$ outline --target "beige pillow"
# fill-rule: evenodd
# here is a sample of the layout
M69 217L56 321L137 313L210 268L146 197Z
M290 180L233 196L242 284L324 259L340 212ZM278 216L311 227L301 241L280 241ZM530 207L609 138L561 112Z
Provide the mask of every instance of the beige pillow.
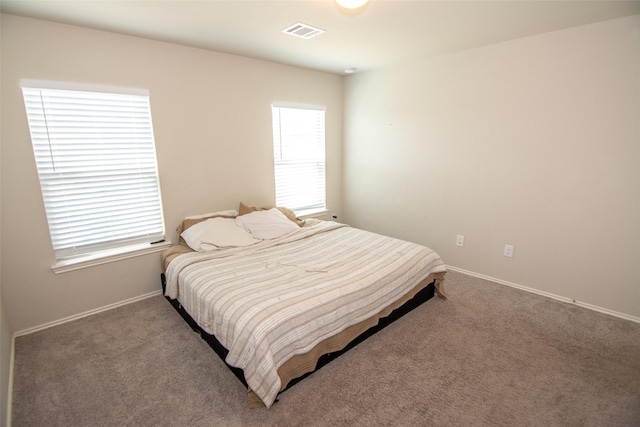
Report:
M292 210L285 207L275 207L279 210L290 220L296 224L301 227L305 224L305 220L298 218ZM267 207L252 207L248 206L241 202L238 209L240 216L256 211L260 211L269 210L273 208L273 206Z

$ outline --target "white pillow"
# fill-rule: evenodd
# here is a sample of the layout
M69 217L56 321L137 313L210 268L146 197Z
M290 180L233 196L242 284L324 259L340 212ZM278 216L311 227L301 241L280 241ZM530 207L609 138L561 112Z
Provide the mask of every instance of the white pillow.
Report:
M266 210L256 211L234 218L237 224L247 230L255 237L262 239L273 239L290 233L299 229L300 227L285 216L281 211L276 208Z
M234 218L227 218L215 217L198 223L190 227L181 234L188 246L194 250L199 252L203 252L222 248L248 246L261 241L252 236L248 231L237 225Z

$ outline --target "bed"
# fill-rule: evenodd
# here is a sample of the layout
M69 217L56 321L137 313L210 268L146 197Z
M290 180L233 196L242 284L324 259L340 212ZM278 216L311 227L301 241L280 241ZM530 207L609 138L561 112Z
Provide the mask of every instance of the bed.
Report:
M251 208L241 204L238 211L225 211L185 218L178 228L180 243L162 253L162 274L164 295L192 327L196 329L247 387L249 407L271 406L283 390L404 312L436 294L446 299L443 282L446 268L438 254L427 247L358 229L336 222L313 219L301 220L287 208Z

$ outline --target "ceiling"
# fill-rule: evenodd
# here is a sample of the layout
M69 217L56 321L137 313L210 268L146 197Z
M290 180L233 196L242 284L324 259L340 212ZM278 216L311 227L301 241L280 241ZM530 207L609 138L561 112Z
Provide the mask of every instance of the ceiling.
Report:
M520 0L487 1L483 0L375 0L355 11L343 9L330 0L100 0L1 0L1 12L170 42L189 46L262 59L339 74L349 67L355 67L359 72L401 63L411 59L435 56L542 33L640 13L640 1ZM284 29L299 22L327 31L308 40L281 33Z

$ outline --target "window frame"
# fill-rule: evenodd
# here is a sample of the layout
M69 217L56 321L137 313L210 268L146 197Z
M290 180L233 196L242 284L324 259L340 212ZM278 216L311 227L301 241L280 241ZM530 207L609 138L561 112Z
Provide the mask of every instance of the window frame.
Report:
M20 84L23 94L31 144L43 198L52 247L56 261L52 268L57 273L160 251L172 244L166 240L166 231L149 94L148 90L112 86L30 80L21 80ZM125 180L125 185L134 187L137 194L149 195L151 203L149 213L140 214L140 218L153 218L150 228L138 233L128 219L121 222L130 234L116 234L76 245L83 249L76 250L75 244L60 243L60 237L54 229L59 217L53 210L52 196L45 194L45 189L50 192L50 183L56 181L53 188L59 189L66 195L69 187L83 181L84 177L69 179L79 164L84 166L97 181L88 185L94 193L99 189L103 190L99 196L79 196L80 205L95 209L96 202L90 202L90 197L97 197L101 203L105 199L102 193L113 194L120 202L125 196L114 189L115 185L108 182L112 170L118 173L129 172L130 177ZM94 124L107 119L107 113L98 112L98 98L114 96L114 104L127 97L132 105L137 102L140 120L133 118L134 107L108 107L108 114L124 112L130 116L110 118L118 128L123 127L125 132L105 130L107 125ZM57 118L51 118L52 111L42 97L39 101L36 95L49 93L54 97L65 95L86 97L88 107L65 109ZM97 151L106 151L111 148L118 158L111 169L101 166L88 166L97 159L106 164L105 158ZM50 165L69 159L70 168L61 168L64 172L52 174ZM81 146L84 153L76 158L67 157L63 150ZM43 156L36 151L44 146L52 152L50 160L42 161ZM100 129L99 137L93 135L78 137L78 128L88 134L87 130ZM56 129L49 120L65 125L70 130L66 132ZM130 214L130 210L109 206L108 210L118 211ZM80 122L86 113L90 114L89 125ZM75 225L69 233L77 238L78 229ZM111 144L111 140L117 141L124 151ZM105 228L94 224L92 230L101 231ZM73 205L65 199L64 206ZM148 189L142 189L144 179ZM65 182L71 182L64 190ZM57 148L61 157L56 157ZM81 163L74 163L80 157ZM140 172L131 174L135 169ZM129 166L134 163L139 166Z
M327 187L326 164L326 107L317 105L282 102L273 102L272 107L272 133L274 172L274 184L276 205L290 208L299 216L304 216L327 212L327 196L326 191ZM305 112L312 113L318 117L309 119L313 121L320 119L321 126L315 127L304 133L303 138L314 141L309 143L312 147L304 153L314 152L315 156L293 159L283 159L283 153L286 149L287 142L283 142L284 133L300 132L300 128L292 131L291 126L283 133L281 110L291 110L301 113ZM291 201L295 196L283 196L281 191L291 192L295 184L291 181L285 189L279 187L282 171L286 166L299 167L306 164L304 175L298 175L297 180L312 180L310 176L317 175L316 180L313 184L313 202L304 204L298 204ZM275 118L278 111L279 117Z

